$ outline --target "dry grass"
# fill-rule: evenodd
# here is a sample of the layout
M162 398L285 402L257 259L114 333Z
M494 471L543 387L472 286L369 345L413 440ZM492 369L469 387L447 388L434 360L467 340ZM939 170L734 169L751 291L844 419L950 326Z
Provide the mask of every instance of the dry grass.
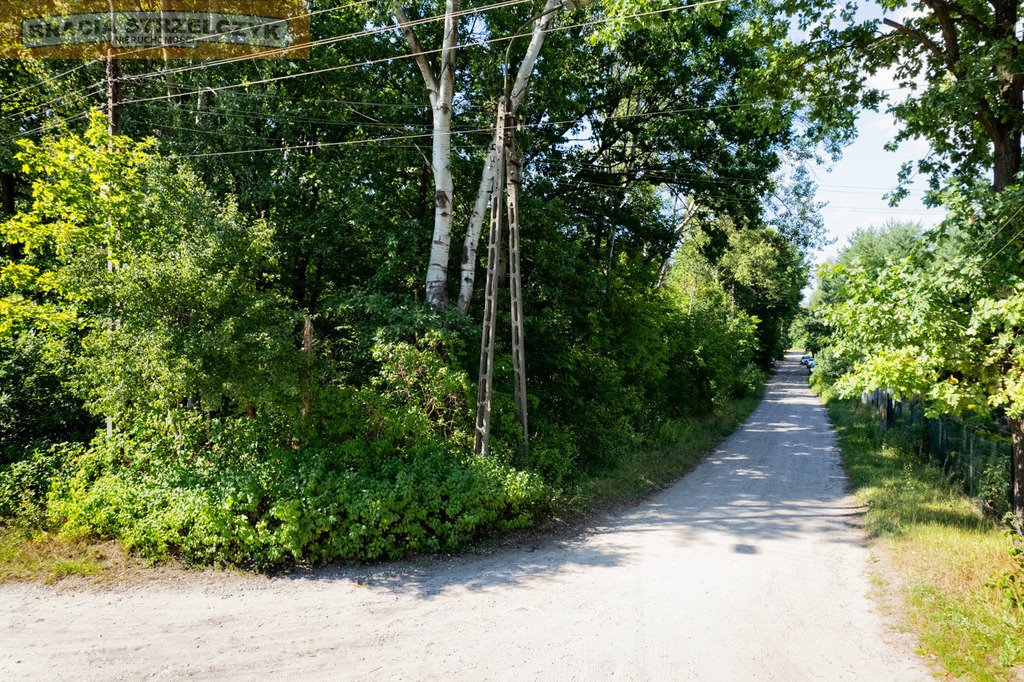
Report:
M940 661L950 676L979 680L1024 680L1024 612L1006 603L1001 592L986 585L995 577L1015 569L1009 555L1010 541L1004 529L986 516L948 481L941 470L921 460L909 445L884 437L871 414L861 411L855 403L831 400L828 408L838 431L843 455L854 492L867 506L866 527L881 540L890 566L897 573L909 621L919 637L923 653Z
M34 529L5 526L0 526L0 584L10 581L26 581L50 583L68 579L75 579L93 584L105 584L135 580L148 568L145 563L126 554L116 542L99 543L68 539L61 536Z

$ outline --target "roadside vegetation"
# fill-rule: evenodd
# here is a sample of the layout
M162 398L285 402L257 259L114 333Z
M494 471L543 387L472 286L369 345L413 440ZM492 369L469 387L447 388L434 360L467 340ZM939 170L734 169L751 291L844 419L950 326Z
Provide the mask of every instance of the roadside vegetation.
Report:
M811 383L827 400L840 437L852 485L869 508L866 522L890 549L913 627L927 653L936 657L951 675L973 679L1018 679L1024 671L1024 543L1022 535L1020 449L1020 339L1012 330L1019 324L1019 280L1013 273L1019 253L1001 262L1006 249L977 238L978 225L994 219L985 202L996 202L1000 211L1019 210L1019 190L1013 186L994 198L982 192L966 204L952 203L949 218L932 231L899 222L857 231L836 258L818 271L818 286L807 312L794 327L809 351L817 353ZM925 419L959 423L957 429L979 429L988 434L987 456L968 459L966 438L954 451L943 451L941 428L923 428ZM873 400L881 388L883 401L894 400L914 409L917 421L903 422L885 407L892 428L882 431L878 407L861 407L861 399Z
M1003 447L1007 439L1001 419L1013 426L1021 407L1014 394L1019 350L1015 340L999 330L1016 318L1003 316L1015 295L1005 288L1008 275L993 268L981 279L979 266L991 265L1001 254L994 250L982 259L971 260L990 247L969 237L984 214L975 213L971 225L961 207L953 210L946 222L930 232L915 224L890 223L857 231L833 261L822 267L810 306L794 327L794 332L817 357L810 384L825 398L834 421L853 490L867 507L866 524L882 543L911 626L925 654L937 660L951 677L981 680L1019 679L1024 672L1024 542L1020 534L1020 482L1010 454L973 458L968 481L958 461L966 452L930 456L941 430L924 427L923 418L954 420L980 428ZM863 405L862 394L870 401L876 389L886 389L886 397L914 406L916 420L881 426L878 405ZM1010 188L997 200L1017 203L1017 189Z
M868 530L880 540L907 609L908 621L920 640L922 654L939 660L950 676L978 680L1015 680L1024 672L1024 611L1022 583L1015 588L1006 579L1020 571L1023 564L1011 554L1014 542L1006 527L984 513L979 505L970 499L937 467L922 459L915 445L893 431L886 433L879 426L876 413L853 400L840 399L832 394L826 402L837 432L852 490L867 509L865 519ZM891 579L884 570L879 579Z
M18 158L33 188L22 210L0 226L6 241L19 247L4 265L2 302L3 462L0 466L0 518L4 519L3 576L85 574L103 570L89 543L115 540L131 554L148 560L267 569L344 560L369 561L459 550L475 541L532 526L556 513L631 499L683 472L739 420L763 387L768 359L779 352L808 270L796 245L766 228L741 230L708 216L675 248L672 266L632 261L624 245L618 270L576 268L574 280L542 269L527 281L547 305L528 309L530 324L546 341L530 346L531 448L521 449L505 349L499 359L490 454L472 454L476 325L456 311L438 310L407 295L352 289L333 291L319 311L313 347L302 337L312 324L279 284L281 254L269 221L244 214L231 197L218 198L187 165L164 159L146 142L110 135L98 114L86 132L25 144ZM560 250L536 254L557 261L575 246L566 240Z
M904 88L905 99L886 102L901 126L895 140L924 138L931 152L900 178L928 177L928 202L947 206L951 218L897 259L842 263L822 278L823 304L808 311L804 327L821 350L820 370L849 395L881 386L940 411L998 411L1014 427L1016 463L1007 482L1018 517L1024 509L1024 302L1020 185L1023 81L1017 2L994 0L986 7L898 1L880 3L886 18L862 19L857 2L628 2L380 3L312 1L310 58L194 60L150 53L133 60L3 60L0 84L0 521L12 557L26 544L118 542L137 558L264 568L456 551L477 540L537 524L565 501L639 491L679 473L745 409L783 348L824 229L810 164L852 140L858 111L882 106L891 95L870 85L882 71ZM489 198L506 195L522 228L521 250L503 238L487 248ZM496 184L499 101L523 174L513 193ZM509 331L513 296L524 311L525 365ZM493 360L481 362L481 320L496 330ZM473 418L491 414L486 453ZM488 262L498 305L485 306Z
M926 651L938 657L951 675L980 679L1020 679L1024 601L1024 205L1021 181L1022 99L1024 84L1018 67L1020 2L995 0L984 8L925 2L889 4L888 8L905 10L882 20L893 31L880 41L874 58L888 65L911 94L888 108L901 126L890 146L912 137L929 143L928 155L904 166L901 178L926 177L930 185L922 200L947 212L943 221L934 227L894 223L862 227L836 257L818 269L816 290L795 328L798 343L816 355L812 383L827 398L839 428L853 484L869 506L868 523L891 546L897 568L906 585L913 623ZM919 428L907 445L890 432L882 439L876 426L852 407L863 395L912 407L915 417L946 423L983 427L995 445L977 468L971 453L966 478L959 464L971 449L947 447L941 436ZM925 463L923 453L940 450L946 475ZM975 500L957 492L957 468ZM889 194L898 201L909 189L900 185Z

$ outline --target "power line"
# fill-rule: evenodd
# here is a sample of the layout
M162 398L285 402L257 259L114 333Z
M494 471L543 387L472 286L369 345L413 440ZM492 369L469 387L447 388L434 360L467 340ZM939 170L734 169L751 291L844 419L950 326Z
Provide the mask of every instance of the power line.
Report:
M253 112L237 109L209 108L202 113L209 115L221 115L229 117L236 117L254 119L264 121L271 120L275 121L279 120L288 123L305 123L323 125L341 126L384 127L390 128L405 127L430 128L429 124L413 122L384 122L373 119L369 122L363 121L345 121L320 119L275 113L270 115L257 112Z
M308 75L312 75L362 66L368 66L384 62L388 62L441 52L444 48L433 50L427 50L419 52L340 66L303 72L249 82L211 88L201 88L191 92L216 92L228 89L278 81ZM577 28L605 23L612 21L655 15L683 9L688 9L712 5L721 4L727 0L707 0L699 2L609 18L550 28L548 32ZM511 40L532 35L528 33L521 33L510 36L479 41L457 45L456 48L479 46ZM310 16L316 14L351 7L371 0L357 0L356 2L315 11L295 17ZM122 103L126 104L177 98L182 95L168 95L164 96L138 99ZM220 62L210 63L186 68L190 70L208 68L219 63L228 63L226 59ZM438 20L445 15L437 15L416 20L412 24ZM124 54L128 54L166 47L162 45L142 48ZM512 5L524 0L507 0L490 7ZM133 77L135 78L160 75L168 73L167 70ZM206 37L215 37L219 35L225 35L244 29L236 29L219 34L210 34ZM390 26L372 30L381 32L392 30L397 27ZM326 39L326 41L332 41L348 39L344 36ZM898 87L880 90L883 92L902 90ZM478 8L466 12L477 12L484 11L490 8ZM54 101L40 104L33 108L45 107ZM284 20L268 21L266 25L280 23ZM57 101L65 99L66 95Z
M355 0L354 2L314 11L309 13L297 15L291 18L300 18L331 11L353 7L357 5L366 4L374 0ZM75 95L74 91L61 96L35 105L19 113L23 115L29 114L39 109L44 109ZM220 33L206 34L204 38L225 36L244 30L250 30L256 27L277 24L286 20L273 20L268 22L238 28ZM167 47L167 45L140 48L127 52L119 53L118 57L122 57L140 52ZM61 75L68 74L93 64L99 63L102 59L96 59L85 63ZM88 88L81 94L87 94L88 90L100 87L102 83L96 83ZM159 75L166 73L166 70L153 73ZM304 44L296 47L303 47L308 44ZM126 80L127 77L120 80Z
M352 142L347 141L338 143L311 143L306 145L291 147L274 147L206 153L201 156L235 155L245 153L282 152L294 149L313 148L335 146ZM681 109L672 109L655 112L641 112L633 114L612 115L604 117L601 121L620 120L634 118L649 118L687 111L704 110L701 108L685 108ZM521 128L534 128L578 123L581 119L566 119L519 124ZM452 134L492 133L494 129L490 126L485 128L453 129ZM403 136L395 138L381 138L381 140L422 138L434 136L432 132ZM417 125L415 124L395 124L394 127L399 127L403 125ZM375 140L361 140L365 142L371 142Z
M981 263L978 269L983 269L988 263L1004 251L1009 245L1013 243L1019 238L1024 235L1024 227L1023 227L998 250ZM1022 204L1012 216L1006 220L996 233L996 235L1024 210L1024 204ZM977 256L985 245L995 237L995 234L990 239L977 250L971 257Z
M702 107L686 107L654 111L646 111L629 114L613 114L602 118L600 122L640 118L652 119L673 114L711 110L719 108L732 108L740 106L754 106L767 103L770 101L751 103L735 103ZM260 119L274 117L288 120L289 114L272 114L266 115L255 112L250 113L239 110L226 110L218 109L209 113L248 117ZM538 128L581 123L583 119L552 120L520 124L519 128ZM372 123L330 121L305 118L292 117L295 121L302 122L345 125L363 125L369 128ZM283 151L297 147L274 147L248 150L231 150L230 154ZM389 127L425 126L415 123L379 123L375 125ZM491 128L475 128L473 129L453 130L452 133L469 133L490 132ZM309 147L328 146L331 143L320 143ZM122 105L140 102L136 100L121 103ZM166 99L164 97L153 99Z
M102 82L97 82L88 86L81 90L73 90L63 95L47 101L36 104L18 113L24 118L28 118L37 112L41 112L46 109L75 96L89 97L97 90L102 88Z
M360 66L385 61L393 61L399 58L409 58L424 54L436 53L442 50L431 50L417 53L387 58L359 64L351 64L296 74L292 74L279 77L246 83L235 84L214 88L206 88L198 91L215 92L222 90L258 84L262 82L272 82L289 78ZM624 116L617 116L607 117L602 120L613 120L618 118L637 117L652 117L688 111L703 111L719 108L732 108L744 106L754 106L771 102L773 100L766 100L755 103L735 103L694 108L669 110L658 112L645 112ZM712 0L708 2L696 3L646 12L637 13L614 19L630 18L663 13L676 10L707 5L720 4L723 0ZM288 149L313 148L333 145L336 143L316 143L308 145L293 147L280 147L224 152L229 154L254 153L269 151L284 151ZM394 30L395 26L389 26L380 28L332 38L325 40L336 41L386 31ZM525 33L516 35L465 44L459 47L468 47L500 42L530 35ZM552 28L550 31L563 30L585 26L606 23L613 20L612 17L600 20L592 21ZM464 12L462 14L473 12L477 13L491 9L518 4L526 0L508 0L486 7ZM179 97L181 95L171 95L130 101L123 103L128 104ZM237 58L178 70L192 70L200 68L206 68L231 61L241 61ZM545 122L534 124L525 124L525 127L569 124L577 121L560 121L558 122ZM410 22L414 25L444 19L443 15L433 16ZM485 132L489 129L480 129L476 130L452 131L456 133L466 133ZM851 207L828 207L840 210L873 210ZM396 127L407 126L416 124L379 124L388 127ZM345 124L344 122L320 121L326 124ZM150 75L161 75L169 73L168 71L156 72ZM142 78L151 74L143 74L135 78ZM351 125L371 125L352 122ZM306 122L317 122L311 118ZM753 179L747 179L752 182L758 181ZM284 117L278 113L277 118ZM901 209L890 209L894 212Z
M873 186L847 185L836 185L814 182L815 186L817 190L826 192L833 191L840 193L865 194L873 194L887 191L892 188ZM744 182L752 184L762 182L763 178L758 178L738 176L716 175L715 178L721 180L728 180L738 182ZM684 177L704 177L702 174L673 171L673 175L678 175ZM594 165L590 167L601 167Z
M655 112L643 112L632 114L611 115L604 117L601 121L619 120L645 117L649 118L687 111L693 111L702 109L684 108L686 109L672 109ZM523 123L518 126L521 128L534 128L563 125L578 123L582 119L567 119L561 120L542 121L533 123ZM493 126L484 128L458 129L451 130L452 134L493 133ZM286 148L261 148L248 150L232 150L229 154L272 152L286 151ZM429 137L434 133L425 133L417 137ZM415 124L394 124L394 128L404 125L417 125ZM258 117L259 114L252 114Z
M180 158L203 158L267 152L285 152L297 150L326 148L359 144L370 144L382 142L428 138L432 137L434 133L423 133L389 137L329 142L320 142L284 147L271 147L255 149L232 150L184 155ZM455 134L484 133L491 134L494 130L490 127L481 129L451 131Z
M275 141L271 138L256 136L246 132L235 132L227 130L217 130L206 128L199 128L187 127L149 121L139 121L130 123L143 124L161 129L174 130L224 136L261 140L271 143Z
M254 59L277 54L281 54L294 50L333 44L363 37L367 37L400 29L400 25L389 25L321 39L300 45L284 47L251 55L244 55L206 62L202 64L128 76L124 80L133 80L171 75ZM490 5L462 10L451 15L456 18L472 14L476 14L526 3L533 0L504 0ZM409 21L406 26L413 27L446 19L448 15L440 14Z
M832 185L823 185L819 184L818 187L822 188L829 187L826 191L841 194L868 194L874 196L891 190L891 188L887 189L871 187L851 187ZM909 193L916 195L924 194L926 190L914 190Z
M1000 234L1011 221L1024 209L1024 204L1005 221L1001 225L998 229L994 232L973 252L969 258L973 258L981 253L982 250ZM1010 209L1007 208L999 213L1004 214Z
M51 119L36 127L29 130L17 133L0 141L0 144L4 144L33 133L43 131L49 128L57 127L62 124L66 124L87 117L87 113L83 112L69 117L63 117Z
M202 91L212 93L242 87L277 82L294 78L374 65L386 62L393 62L442 52L445 48L435 49L346 64L262 79L202 89ZM721 4L728 0L705 0L701 2L692 3L612 18L608 18L550 28L548 32L578 28L606 23L615 20L644 17L685 9L690 9L704 6ZM530 32L456 45L455 49L476 47L505 42L519 38L532 36ZM153 101L172 99L181 95L163 95L126 101L122 105Z
M367 66L441 52L445 47L361 62L347 64L239 83L194 89L189 94L197 92L213 93L242 87L277 82L294 78ZM550 28L549 32L602 24L610 21L656 15L678 10L720 4L727 0L706 0L702 2L692 3L616 17L594 20ZM763 100L758 102L736 103L693 108L687 111L703 111L715 108L734 108L784 102L790 100ZM533 33L522 33L513 35L457 45L456 48L481 46L513 40L517 38L529 36ZM171 94L124 101L121 105L167 100L179 98L182 94ZM504 2L473 10L478 12L519 3L526 0L505 0ZM443 19L445 15L436 15L415 21L422 23ZM339 40L354 36L364 35L366 31L333 38L327 40ZM394 30L396 26L389 26L372 30L378 32ZM188 68L197 69L207 68L217 63L211 63ZM144 75L161 75L167 72L162 71ZM657 115L656 111L649 115Z
M186 132L192 132L230 137L254 139L251 135L241 132L236 132L224 130L216 130L178 126L147 121L139 121L134 123L142 123L162 129L178 130ZM466 149L484 149L487 145L477 144L453 143L451 147ZM393 148L421 149L415 145L389 145L383 145ZM255 139L272 143L276 140L265 137L256 137ZM376 143L383 140L372 139L370 140L360 140L355 142ZM341 143L320 143L319 146L339 146ZM306 148L305 146L292 146L282 149L287 150ZM318 146L317 143L309 143L309 146Z
M203 88L192 91L211 93L253 85L276 82L293 78L360 67L441 52L444 48L434 49L356 63L337 66L268 78L259 80L209 88ZM612 18L607 18L550 28L548 32L602 24L610 21L656 15L678 10L720 4L727 0L707 0L700 2L687 4ZM479 46L513 40L517 38L531 36L532 32L519 34L458 45L457 48ZM179 98L181 94L173 94L125 101L121 102L121 106L151 101L159 101ZM505 6L509 4L517 4L526 0L507 0L502 3L496 3L495 6ZM433 21L444 19L444 14L417 20L422 23L428 20ZM67 98L76 93L70 93L57 100L38 105L34 108L48 105ZM395 30L390 25L386 30ZM488 8L480 8L476 11L482 11ZM205 68L209 65L203 65L199 68Z
M827 205L820 208L823 210L836 210L857 212L866 213L889 213L897 215L915 215L925 213L926 211L916 209L888 208L854 207Z
M21 94L33 90L57 79L71 74L93 63L95 63L99 60L94 60L88 63L79 65L61 73L57 74L38 82L20 89L12 93L7 93L0 96L0 102L4 102Z
M613 189L629 190L628 184L615 184L601 183L584 179L567 179L562 181L554 180L560 184L571 186L590 186ZM837 206L821 206L815 210L843 210L884 213L918 212L913 209L875 209L859 207ZM762 204L762 199L754 197L745 197L734 194L727 194L719 192L713 193L701 192L703 196L714 198L725 199L748 203ZM641 179L657 184L669 184L675 181L675 178L668 178L656 176L647 176Z
M404 103L374 102L336 99L328 98L303 97L300 102L304 103L311 102L315 103L340 104L351 106L384 107L404 108L429 109L429 105ZM279 95L268 93L244 92L239 95L265 99L278 99ZM198 89L190 92L199 92L203 89Z

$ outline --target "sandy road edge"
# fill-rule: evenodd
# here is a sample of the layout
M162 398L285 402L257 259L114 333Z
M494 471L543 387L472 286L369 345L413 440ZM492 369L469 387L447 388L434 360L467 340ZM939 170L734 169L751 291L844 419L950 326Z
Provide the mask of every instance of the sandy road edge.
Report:
M868 530L865 520L868 507L853 488L850 480L845 453L838 435L838 429L825 400L812 388L813 393L823 406L826 418L834 434L835 447L842 467L845 491L850 501L863 509L853 518L869 549L870 563L864 568L871 586L869 595L887 630L887 634L897 646L914 653L927 667L934 678L952 679L938 658L925 652L918 633L909 615L910 605L907 596L909 585L906 578L894 568L890 551L882 537Z

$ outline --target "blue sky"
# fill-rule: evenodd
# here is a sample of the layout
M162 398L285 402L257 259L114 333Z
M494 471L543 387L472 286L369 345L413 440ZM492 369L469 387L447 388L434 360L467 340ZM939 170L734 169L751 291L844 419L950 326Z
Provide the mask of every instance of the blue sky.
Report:
M911 194L896 207L890 207L883 195L897 184L897 173L903 161L919 159L927 153L927 145L921 141L906 142L895 152L886 151L883 145L895 135L896 125L888 113L864 112L858 123L858 139L844 150L843 156L839 162L814 167L814 174L819 184L818 199L828 203L822 213L829 236L836 241L818 253L814 261L820 263L835 255L856 228L871 225L880 225L891 219L919 221L928 228L942 220L944 210L926 208L921 201L926 184L923 178L916 178L910 186Z

